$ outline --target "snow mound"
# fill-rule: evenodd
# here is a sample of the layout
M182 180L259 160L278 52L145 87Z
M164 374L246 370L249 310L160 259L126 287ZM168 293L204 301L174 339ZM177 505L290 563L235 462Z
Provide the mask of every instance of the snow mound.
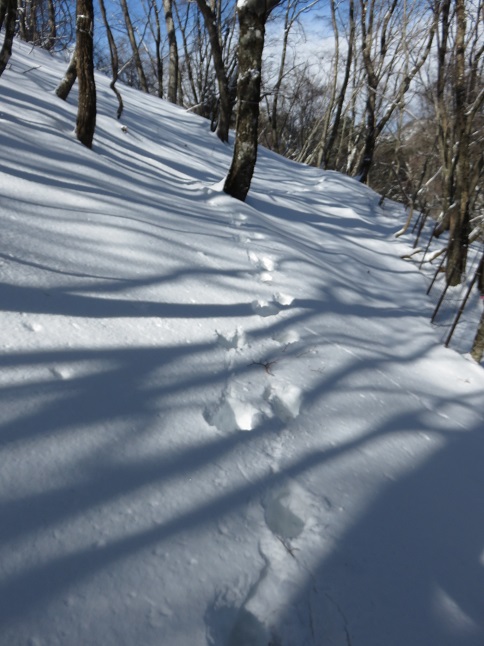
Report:
M251 304L252 310L257 314L262 317L267 317L276 315L279 313L280 309L277 303L273 302L269 302L261 299L256 299Z
M282 293L279 292L274 295L274 300L282 306L287 307L291 305L293 303L294 299L292 296Z
M300 388L291 384L279 384L269 387L264 394L265 398L270 404L274 413L281 421L286 422L296 418L299 415L302 403L303 394Z
M290 345L297 343L300 339L300 335L296 330L292 329L284 329L279 333L274 335L272 339L285 346Z
M240 399L232 394L230 390L223 393L221 398L217 404L213 407L209 406L204 410L204 418L210 425L215 427L224 432L241 431L249 431L253 430L260 424L262 417L261 411L249 402Z

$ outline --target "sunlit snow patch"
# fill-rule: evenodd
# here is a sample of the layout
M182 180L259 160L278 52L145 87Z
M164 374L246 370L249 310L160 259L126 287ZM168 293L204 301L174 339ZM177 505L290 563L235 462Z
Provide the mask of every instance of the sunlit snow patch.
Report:
M264 394L265 399L269 402L275 415L282 421L288 421L296 418L299 414L302 401L302 392L300 388L291 384L272 386L267 389Z
M294 299L293 297L283 293L276 293L274 296L274 300L282 306L287 307L289 306L293 303Z
M269 272L274 271L275 267L275 261L271 258L267 256L260 256L253 251L249 251L248 255L250 262L260 269L265 270Z
M300 335L296 330L292 329L289 330L285 329L280 332L272 337L274 340L283 345L288 345L296 343L300 340Z
M240 326L235 331L231 332L222 332L218 330L214 330L217 337L217 342L223 347L227 349L235 349L239 348L243 346L245 342L245 336L244 332Z
M245 431L251 431L259 425L262 415L260 410L255 408L251 403L242 401L233 396L228 393L224 393L220 401L213 407L207 407L204 412L204 419L211 425L222 431L229 432L236 430Z

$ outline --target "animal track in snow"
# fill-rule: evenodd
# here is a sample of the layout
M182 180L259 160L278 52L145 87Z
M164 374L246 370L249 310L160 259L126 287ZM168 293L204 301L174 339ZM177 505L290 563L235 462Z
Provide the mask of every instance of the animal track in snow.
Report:
M276 341L282 345L287 346L299 342L300 338L299 333L295 330L285 329L280 332L271 338Z
M56 367L50 369L51 374L58 379L65 380L72 378L73 374L72 370L70 368L66 367Z
M208 424L215 427L224 432L243 431L251 431L258 427L264 418L270 415L270 407L262 400L258 397L253 398L248 390L245 392L243 384L233 384L225 389L217 403L206 407L203 415Z
M265 317L276 315L283 309L287 308L294 302L294 297L279 292L272 295L272 301L268 301L261 299L259 299L252 301L251 306L253 311L260 316Z
M293 303L294 299L293 297L283 293L279 292L273 295L274 300L282 306L284 307L288 307L289 306Z
M273 534L277 536L284 541L294 540L302 534L306 524L306 516L310 517L310 506L307 494L296 482L289 482L267 493L262 502L264 509L264 516L266 524Z
M270 272L274 271L276 267L276 264L274 260L268 256L260 256L253 251L248 251L248 257L251 263L260 269Z
M278 314L281 308L277 302L271 302L260 299L256 299L251 303L251 307L254 312L255 313L262 317L266 317L273 316Z
M264 397L271 406L274 413L281 421L286 422L296 418L299 414L302 403L303 394L300 388L291 384L275 384L268 387L264 393Z
M220 332L219 330L215 330L216 335L218 344L227 349L237 349L242 347L246 342L245 334L242 328L239 326L235 331L231 332Z
M248 217L247 215L238 213L232 216L232 220L231 221L232 225L236 227L240 227L247 221Z
M43 327L40 323L28 321L24 321L23 323L22 321L22 326L26 329L33 332L39 332L43 330Z

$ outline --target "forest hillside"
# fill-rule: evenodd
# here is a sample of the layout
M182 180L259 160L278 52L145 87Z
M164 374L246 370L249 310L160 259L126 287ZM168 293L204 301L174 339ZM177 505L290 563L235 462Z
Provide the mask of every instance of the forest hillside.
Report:
M425 276L400 257L410 252L410 239L394 237L405 219L403 209L347 176L300 165L262 149L246 204L226 196L220 188L231 160L231 149L210 132L208 121L154 97L123 86L124 112L120 123L108 78L97 74L98 116L92 151L75 139L76 93L63 103L53 92L66 67L64 61L17 41L0 83L0 646L310 646L481 646L484 640L484 518L482 511L484 436L484 371L468 356L442 346L442 329L431 326Z

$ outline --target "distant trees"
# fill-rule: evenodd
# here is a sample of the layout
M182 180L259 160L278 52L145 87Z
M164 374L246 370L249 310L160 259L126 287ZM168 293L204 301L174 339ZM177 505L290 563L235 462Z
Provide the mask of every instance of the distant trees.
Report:
M228 74L225 65L223 53L223 45L220 21L216 13L217 5L212 6L205 0L196 0L197 5L203 18L205 26L207 30L210 42L212 58L217 82L219 97L218 122L216 131L219 138L224 142L228 142L232 104Z
M450 232L445 276L450 284L457 284L465 274L471 222L483 204L484 162L484 0L325 0L287 0L193 0L142 0L136 4L124 0L99 0L101 20L98 26L93 56L103 71L109 73L118 102L117 117L122 112L122 99L115 85L118 79L181 105L209 119L211 128L226 143L232 126L236 126L235 152L226 182L226 191L244 200L251 179L259 142L292 159L356 176L384 194L403 201L413 210L423 210L439 221L435 234ZM0 56L0 75L8 63L15 28L19 37L51 50L69 46L90 32L74 21L69 0L0 0L0 24L6 32ZM56 92L64 99L83 68L81 115L93 110L95 91L87 57L79 59L77 50ZM313 30L319 25L321 37L332 43L316 67L297 54L304 29L297 29L304 15L310 15ZM269 14L278 30L278 43L264 59L264 84L261 79L263 35ZM86 142L90 139L80 117L77 131ZM238 97L235 104L236 78Z
M440 18L437 78L432 87L434 108L438 129L438 140L442 178L442 202L441 223L437 233L449 229L449 239L446 269L447 282L452 285L460 284L466 267L470 223L478 195L477 189L484 177L484 6L482 0L474 4L471 0L442 0Z
M65 48L73 39L75 30L72 13L72 3L67 0L18 0L18 34L21 39L49 50L59 50Z

